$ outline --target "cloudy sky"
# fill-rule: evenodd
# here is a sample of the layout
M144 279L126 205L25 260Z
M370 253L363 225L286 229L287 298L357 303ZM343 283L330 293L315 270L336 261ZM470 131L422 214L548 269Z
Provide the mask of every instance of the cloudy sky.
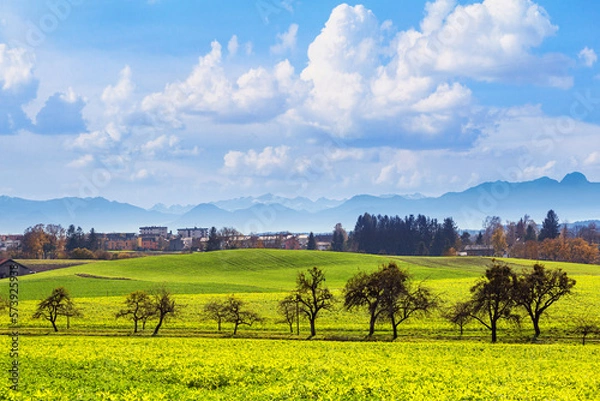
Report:
M357 194L412 194L438 195L493 180L523 181L544 176L560 179L571 171L582 171L591 181L600 181L600 69L598 64L600 7L585 0L390 1L376 0L347 4L330 1L262 0L199 1L159 0L58 0L31 2L6 0L0 6L0 194L38 200L66 196L99 196L149 207L156 203L187 204L268 193L286 196L345 198Z

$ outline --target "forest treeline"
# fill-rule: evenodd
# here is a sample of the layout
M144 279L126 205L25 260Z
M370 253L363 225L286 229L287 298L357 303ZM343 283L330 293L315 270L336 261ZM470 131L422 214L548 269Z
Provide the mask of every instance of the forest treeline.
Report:
M332 243L332 249L375 254L414 256L455 256L475 249L478 255L580 263L600 263L600 234L595 223L573 227L560 223L558 215L551 209L540 226L527 215L517 221L504 221L498 216L487 217L480 231L459 231L452 218L446 218L442 221L422 215L410 215L403 218L398 216L377 215L366 213L358 217L353 231L348 235L338 224L334 230L334 238L338 238L338 245ZM339 239L345 239L344 245L339 245Z

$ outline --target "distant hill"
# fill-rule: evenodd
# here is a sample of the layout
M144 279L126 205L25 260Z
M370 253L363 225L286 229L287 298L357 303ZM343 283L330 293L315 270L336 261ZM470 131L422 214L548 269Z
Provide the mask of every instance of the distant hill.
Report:
M66 198L47 201L34 201L4 196L0 197L0 233L21 233L27 227L41 222L67 225L73 223L87 229L94 227L98 231L111 232L120 231L137 232L139 225L166 225L173 231L184 226L215 227L232 226L245 233L281 231L302 232L329 232L338 222L351 231L358 216L365 213L396 215L422 214L440 219L452 216L461 229L479 229L487 216L499 216L504 220L517 220L526 213L540 224L549 209L555 210L561 221L572 224L581 221L600 220L600 183L591 183L582 173L571 173L559 181L544 177L536 180L516 183L501 181L484 183L461 192L450 192L436 198L428 198L417 194L408 196L392 195L379 196L359 195L343 201L322 198L316 201L300 197L289 199L268 194L261 197L248 197L190 206L171 206L158 205L148 210L127 204L109 201L103 198Z

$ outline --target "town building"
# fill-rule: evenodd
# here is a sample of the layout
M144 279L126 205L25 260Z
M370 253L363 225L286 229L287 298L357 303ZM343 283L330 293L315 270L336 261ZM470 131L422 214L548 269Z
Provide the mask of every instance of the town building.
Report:
M164 238L167 238L168 234L168 227L150 226L148 227L140 227L140 235L144 236L148 235L149 236L160 236Z
M0 235L0 252L5 251L16 250L20 248L23 239L23 235Z
M178 229L177 232L180 237L185 238L199 239L203 238L207 238L209 234L209 229L207 228L199 228L195 227L193 228L186 228Z
M464 253L466 253L466 256L470 256L489 257L494 256L494 250L493 246L489 245L467 245L464 249Z
M105 250L110 251L134 251L141 247L141 242L139 237L134 233L112 233L108 234L104 234L102 238Z

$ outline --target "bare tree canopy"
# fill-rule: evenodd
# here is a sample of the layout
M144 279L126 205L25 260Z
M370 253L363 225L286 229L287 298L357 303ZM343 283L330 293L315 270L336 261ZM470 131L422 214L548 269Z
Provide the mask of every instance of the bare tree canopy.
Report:
M232 295L224 302L225 317L224 321L235 324L233 334L235 336L240 325L253 326L251 325L262 320L262 318L255 312L249 309L244 301Z
M300 312L305 314L310 323L311 337L315 337L316 333L315 322L321 310L332 310L334 303L334 297L328 288L324 287L325 277L324 272L317 267L313 267L306 272L299 273L297 280L297 284L296 289L293 295L295 299L297 299L299 303Z
M514 294L516 304L524 308L531 319L534 327L535 334L535 338L539 337L541 331L539 325L541 317L550 306L563 297L571 293L572 288L576 285L576 281L568 277L566 272L564 272L560 269L554 270L548 269L542 264L536 263L530 271L525 271L519 275L517 280Z
M437 299L433 295L430 290L422 286L413 289L410 280L410 275L406 271L399 268L393 261L370 274L359 273L349 280L344 289L344 305L347 309L366 308L370 314L369 331L369 336L373 336L376 320L387 320L391 323L393 331L393 339L396 339L398 335L397 331L398 325L415 314L428 312L437 306Z
M298 304L294 296L290 295L279 301L277 309L278 314L282 316L283 320L282 322L288 324L291 334L293 334L293 325L296 321L298 317L297 314Z
M152 336L156 336L158 333L163 323L167 316L175 314L178 309L171 293L165 288L161 288L152 292L152 305L156 315L159 320L153 332Z
M132 320L134 324L134 333L138 333L138 323L142 322L145 329L145 322L150 318L156 315L156 310L148 293L144 291L134 291L128 295L125 301L126 308L122 309L116 314L116 318L126 317Z
M472 297L472 317L491 331L492 341L494 344L497 340L497 327L499 319L510 319L516 317L510 313L515 305L514 297L515 287L517 276L507 264L493 259L491 266L487 268L484 277L479 280L471 289Z
M52 325L55 332L59 332L56 323L59 316L73 317L77 316L81 316L81 312L76 308L67 290L63 287L58 287L53 290L50 296L40 301L32 318L42 318L48 320Z
M221 331L221 326L227 315L226 306L225 301L217 300L212 300L205 304L203 308L204 315L208 318L217 322L218 331Z
M461 336L463 335L464 327L467 324L473 319L472 314L472 306L471 302L457 302L442 312L442 315L446 320L455 325L459 327Z

